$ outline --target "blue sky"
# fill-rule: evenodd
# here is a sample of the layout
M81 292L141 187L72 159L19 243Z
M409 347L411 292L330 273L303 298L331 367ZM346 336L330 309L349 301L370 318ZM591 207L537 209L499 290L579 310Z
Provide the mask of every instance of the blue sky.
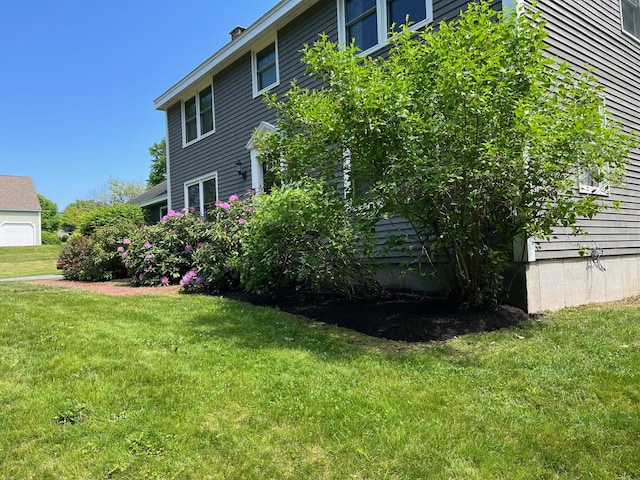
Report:
M230 40L229 32L238 25L247 27L276 4L277 0L193 1L141 0L0 0L0 60L0 174L32 176L37 192L56 202L60 211L75 199L88 199L111 178L146 181L151 161L147 148L165 135L165 113L154 110L152 101Z

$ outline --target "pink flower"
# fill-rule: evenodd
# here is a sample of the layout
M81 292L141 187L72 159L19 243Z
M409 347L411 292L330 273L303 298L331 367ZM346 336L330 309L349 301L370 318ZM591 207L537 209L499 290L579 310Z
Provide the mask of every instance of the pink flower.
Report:
M169 215L165 215L162 217L162 221L167 221L169 217L167 216Z
M169 281L167 277L166 276L162 276L160 280L161 280L161 284L166 285L170 282Z
M127 238L126 238L123 240L123 244L127 245L131 243L131 240Z
M143 246L146 248L150 248L151 246L150 242L146 241Z
M244 224L246 223L246 219L242 217L238 220L239 225L240 224Z
M144 257L147 259L151 259L153 256L152 254L148 254Z
M215 203L216 208L217 207L219 207L226 210L230 209L230 204L226 202L223 202L219 200Z
M191 251L193 247L189 244L188 243L185 247L185 251L189 252L190 251Z
M229 197L229 203L231 203L239 201L239 197L238 196L234 194Z
M124 265L126 269L130 268L131 264L128 260Z
M127 258L128 254L128 252L124 252L123 254L122 252L121 258L123 259Z
M141 282L144 278L144 274L142 273L140 273L138 277Z
M124 252L124 248L123 246L119 246L117 249L117 252Z

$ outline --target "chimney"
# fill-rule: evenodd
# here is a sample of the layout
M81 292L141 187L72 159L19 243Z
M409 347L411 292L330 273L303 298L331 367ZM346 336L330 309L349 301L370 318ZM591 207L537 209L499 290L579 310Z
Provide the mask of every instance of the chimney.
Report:
M231 38L232 41L238 38L246 29L246 28L239 26L237 26L230 32Z

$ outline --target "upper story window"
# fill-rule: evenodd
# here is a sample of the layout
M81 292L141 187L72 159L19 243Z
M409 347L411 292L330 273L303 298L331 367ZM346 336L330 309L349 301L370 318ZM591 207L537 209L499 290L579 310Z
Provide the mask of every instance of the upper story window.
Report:
M621 0L621 6L623 30L636 38L640 40L640 0Z
M195 95L183 102L183 145L187 145L205 136L214 132L214 116L213 93L213 86L209 85Z
M254 97L259 95L270 88L279 84L279 72L278 55L277 40L260 50L253 52L252 56L253 78L253 83Z
M393 25L397 30L399 25L406 23L407 15L412 28L418 28L430 22L432 14L431 7L431 0L338 0L339 37L340 43L349 43L353 40L356 45L361 51L366 52L385 45L387 40L389 32Z

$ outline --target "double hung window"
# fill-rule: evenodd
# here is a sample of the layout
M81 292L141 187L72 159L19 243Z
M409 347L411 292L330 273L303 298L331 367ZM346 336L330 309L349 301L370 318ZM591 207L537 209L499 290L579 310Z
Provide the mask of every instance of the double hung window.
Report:
M407 17L412 28L418 28L431 21L432 14L431 9L431 0L338 0L339 38L342 43L354 43L361 51L366 52L384 46L388 38L389 31L393 28L397 31L400 25L407 23Z
M275 41L258 51L253 52L252 56L253 76L253 84L254 96L257 96L275 85L279 84L279 74L277 41Z
M209 85L195 95L184 101L183 106L183 144L186 145L214 132L215 125L214 120L213 89L213 85Z
M217 199L217 174L212 174L207 176L196 179L190 182L185 183L185 207L189 209L194 207L201 215L206 216L207 212L213 208Z
M623 30L637 39L640 40L640 0L621 0L621 9Z

